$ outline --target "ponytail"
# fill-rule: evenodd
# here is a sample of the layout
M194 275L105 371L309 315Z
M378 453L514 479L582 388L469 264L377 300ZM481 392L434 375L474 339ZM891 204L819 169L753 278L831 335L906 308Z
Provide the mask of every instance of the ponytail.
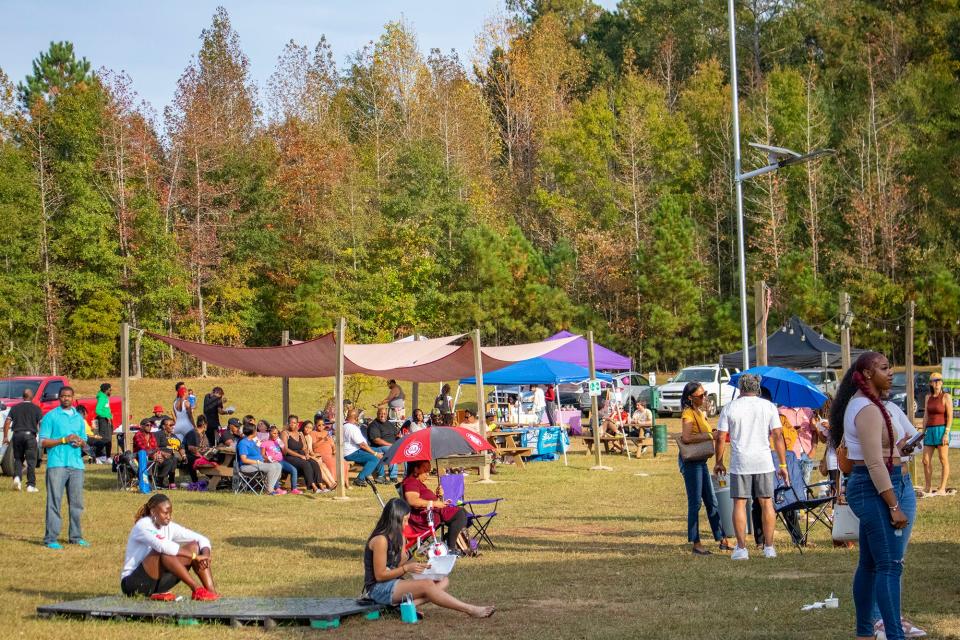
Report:
M839 447L844 434L844 420L846 409L850 400L858 390L874 404L879 408L884 419L890 443L890 454L887 461L888 470L892 469L893 450L895 445L895 440L891 417L883 403L871 390L863 373L872 367L875 360L882 355L877 352L865 352L859 356L855 363L845 374L838 388L836 396L830 408L830 416L829 420L831 435L831 442L835 448Z
M149 515L150 511L154 508L170 501L168 497L164 494L154 494L137 510L134 521L137 522L141 519Z

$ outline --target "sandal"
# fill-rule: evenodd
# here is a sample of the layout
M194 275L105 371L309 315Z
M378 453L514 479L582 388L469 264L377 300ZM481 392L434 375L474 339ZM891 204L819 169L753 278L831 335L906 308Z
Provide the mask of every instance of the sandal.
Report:
M721 543L718 548L722 551L733 551L735 547L733 547L728 544Z
M709 550L703 549L692 548L692 552L694 555L703 556L708 556L713 554Z

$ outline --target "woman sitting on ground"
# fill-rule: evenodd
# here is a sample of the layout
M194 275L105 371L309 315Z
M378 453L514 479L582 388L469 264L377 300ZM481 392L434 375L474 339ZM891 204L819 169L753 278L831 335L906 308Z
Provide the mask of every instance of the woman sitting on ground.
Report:
M420 605L430 601L439 606L463 612L473 617L484 618L493 615L495 609L491 606L483 607L464 603L446 592L450 581L446 576L439 581L403 579L408 573L423 573L428 565L412 561L404 548L403 530L410 517L410 507L402 499L394 498L387 503L364 549L364 585L363 596L381 605L395 605L400 603L407 594L413 597L415 604Z
M446 544L452 554L462 555L457 549L457 538L468 522L464 508L452 506L450 501L445 501L436 493L430 490L425 483L430 474L431 464L427 459L409 463L406 476L402 483L402 491L404 498L411 508L410 524L414 531L418 533L429 531L429 526L427 514L428 510L434 510L434 523L437 527L441 522L447 524Z
M211 571L211 543L206 537L172 522L172 505L168 497L163 494L155 494L136 512L135 525L128 537L124 564L121 574L121 592L127 596L144 596L156 600L171 601L176 598L170 590L180 581L192 590L192 600L209 601L218 600ZM201 581L199 585L191 578L191 569Z

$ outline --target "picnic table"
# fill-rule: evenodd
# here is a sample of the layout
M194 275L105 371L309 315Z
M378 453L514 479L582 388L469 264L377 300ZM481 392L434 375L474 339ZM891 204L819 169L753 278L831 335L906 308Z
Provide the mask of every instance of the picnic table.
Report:
M223 478L233 478L233 466L236 453L235 447L220 445L216 447L217 452L223 457L222 462L218 463L215 467L208 467L197 469L198 472L208 477L210 486L215 490Z
M529 447L518 446L516 439L517 436L522 436L525 432L522 430L506 430L500 429L487 432L487 440L494 448L498 456L502 457L506 455L513 456L518 468L523 469L525 465L522 457L532 455L532 449Z

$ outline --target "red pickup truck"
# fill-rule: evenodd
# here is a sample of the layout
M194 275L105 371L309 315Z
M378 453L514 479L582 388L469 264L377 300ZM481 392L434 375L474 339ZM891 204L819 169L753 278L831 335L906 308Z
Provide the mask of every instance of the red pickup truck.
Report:
M22 377L0 378L0 401L9 408L21 402L24 389L29 388L34 392L33 403L38 405L44 414L51 410L59 405L58 395L62 387L70 385L68 378L58 376L38 376L34 377ZM87 409L88 421L93 423L95 415L96 397L79 398L75 396L74 406L83 406ZM110 397L110 406L115 428L122 424L121 401L119 397Z

